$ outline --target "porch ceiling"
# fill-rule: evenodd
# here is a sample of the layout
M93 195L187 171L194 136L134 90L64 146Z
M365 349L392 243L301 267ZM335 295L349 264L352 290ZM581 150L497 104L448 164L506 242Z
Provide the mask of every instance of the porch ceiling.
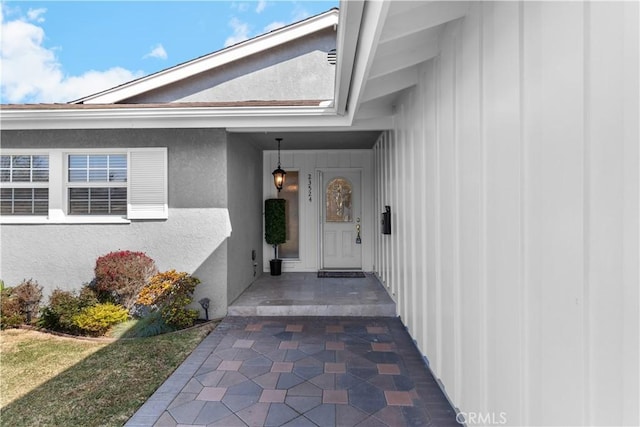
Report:
M470 2L463 2L415 0L382 2L376 1L342 0L340 5L341 23L352 26L338 35L338 52L344 53L339 58L343 65L338 71L336 93L336 104L339 113L345 114L350 131L341 131L340 127L312 126L289 133L286 128L267 128L258 133L253 129L229 128L233 132L246 132L246 137L264 150L274 149L274 138L283 137L283 149L367 149L372 147L380 133L392 123L396 102L403 92L417 84L420 67L427 61L436 57L440 51L440 35L448 22L461 18L466 14ZM348 99L345 111L340 112L340 104ZM353 26L359 26L359 30L354 30ZM360 129L380 129L374 131Z
M450 1L392 1L383 3L367 1L364 6L363 21L358 39L358 56L355 63L367 66L358 81L357 68L353 73L355 78L350 89L350 104L348 108L352 110L354 126L363 121L377 121L384 122L394 114L394 106L399 96L407 89L415 85L418 81L419 70L422 64L438 55L440 50L439 43L440 34L447 23L465 16L470 2Z
M275 137L282 138L281 150L310 150L327 149L331 150L348 149L369 149L373 147L381 131L362 131L334 132L322 130L314 132L275 132L243 133L241 138L251 142L262 150L272 150L276 148Z

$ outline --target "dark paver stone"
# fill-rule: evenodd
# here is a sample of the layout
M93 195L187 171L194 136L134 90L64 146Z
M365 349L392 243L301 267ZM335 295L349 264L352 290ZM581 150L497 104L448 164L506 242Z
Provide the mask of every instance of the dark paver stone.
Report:
M408 377L404 375L394 375L393 378L393 382L394 380L396 390L401 391L407 391L412 390L415 386L413 381Z
M176 422L180 424L193 424L197 416L202 409L205 405L205 401L194 400L186 403L182 405L171 408L169 412Z
M374 352L372 351L367 353L364 357L369 360L375 363L396 363L401 360L397 353L391 352Z
M304 379L292 373L282 373L279 378L277 384L276 388L280 390L286 390L304 382Z
M263 389L253 381L248 380L239 384L232 386L227 389L226 395L256 396L260 395Z
M316 424L312 422L308 419L302 415L283 425L283 427L316 427Z
M320 427L334 427L338 425L355 425L353 424L336 424L336 406L343 406L345 405L323 404L305 413L304 415L313 422Z
M351 374L348 373L344 374L336 374L336 389L350 389L363 382L363 379L357 377Z
M306 380L316 377L324 372L324 367L301 367L295 366L293 369L293 373L302 378Z
M232 412L223 404L219 402L206 402L206 403L199 413L194 422L196 424L206 425L215 422L232 414Z
M319 361L324 362L330 362L335 363L336 361L336 351L334 350L324 350L320 351L313 355L313 357Z
M286 350L286 354L284 360L284 361L293 362L300 360L309 356L305 353L299 350Z
M299 416L299 414L288 406L288 405L280 403L271 403L265 422L265 427L277 426L281 426Z
M282 341L291 341L293 338L293 332L281 332L274 335L274 337L275 337Z
M253 396L247 395L230 395L226 394L221 401L232 411L237 412L250 406L256 403L258 403L260 395Z
M302 414L314 408L322 403L322 397L318 396L290 396L288 394L284 402L297 412Z
M336 426L354 426L356 425L368 417L368 414L352 406L346 405L336 405Z
M349 390L349 399L350 405L356 407L369 414L372 414L387 406L383 391L378 388L368 383L364 382Z

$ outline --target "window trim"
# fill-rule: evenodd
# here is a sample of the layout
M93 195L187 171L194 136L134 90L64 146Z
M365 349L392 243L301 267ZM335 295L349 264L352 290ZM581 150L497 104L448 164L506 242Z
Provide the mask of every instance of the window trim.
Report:
M44 188L49 189L50 184L49 180L45 181L10 181L4 182L0 181L0 188L5 189L33 189L38 188L40 189ZM41 150L32 151L26 150L2 150L0 155L5 156L19 156L23 155L26 156L44 156L48 157L49 167L48 165L49 177L51 173L50 160L50 156L49 152ZM10 215L7 217L14 217L29 218L39 220L47 216L46 215L36 214L29 214L27 215ZM0 215L0 218L5 218L5 215ZM33 172L33 166L29 170Z
M118 148L119 149L107 150L102 149L98 151L88 150L65 150L63 160L65 179L65 188L63 196L63 209L65 216L72 217L105 217L122 218L126 219L128 214L128 208L126 215L110 214L95 214L79 215L69 213L70 209L69 190L73 188L125 188L127 191L127 198L126 202L128 206L129 196L129 171L130 167L129 150ZM69 157L73 155L81 155L85 156L100 155L125 155L127 163L126 168L127 175L125 181L70 181L69 176L70 168Z
M44 149L1 149L2 155L49 155L49 179L48 183L49 193L49 204L48 215L0 215L0 224L128 224L137 219L146 220L166 220L168 216L168 147L119 147L117 148L95 148L65 149L60 148ZM68 174L68 157L71 154L127 154L127 215L68 215L68 196L69 183ZM147 152L157 160L161 152L163 170L159 172L155 181L158 186L162 184L162 191L158 191L162 198L161 202L157 202L149 209L139 209L131 200L133 191L131 179L132 163L131 159L133 153ZM138 167L146 167L138 163Z

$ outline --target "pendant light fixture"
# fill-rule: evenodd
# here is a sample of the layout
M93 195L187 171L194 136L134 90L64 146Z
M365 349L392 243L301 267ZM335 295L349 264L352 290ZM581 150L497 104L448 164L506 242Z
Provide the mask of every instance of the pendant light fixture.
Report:
M279 193L283 187L285 179L286 172L280 167L280 145L282 138L275 138L278 143L278 164L277 168L272 172L274 179L274 184Z

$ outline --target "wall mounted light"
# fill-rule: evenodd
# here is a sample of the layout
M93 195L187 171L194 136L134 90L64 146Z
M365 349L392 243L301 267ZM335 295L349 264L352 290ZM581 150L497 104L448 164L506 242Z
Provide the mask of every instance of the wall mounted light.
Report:
M280 167L280 145L282 138L275 138L278 143L278 164L277 168L272 173L274 180L274 184L279 193L284 186L286 172Z

